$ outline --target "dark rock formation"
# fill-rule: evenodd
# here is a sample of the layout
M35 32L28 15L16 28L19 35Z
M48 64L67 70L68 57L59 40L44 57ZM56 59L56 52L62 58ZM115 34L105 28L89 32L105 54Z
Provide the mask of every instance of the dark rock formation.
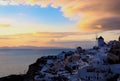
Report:
M40 74L37 72L40 71L42 67L42 65L46 64L47 60L47 57L42 57L38 59L36 59L38 60L34 63L30 65L29 64L29 68L26 74L25 79L24 81L34 81L34 75Z
M11 75L6 77L0 78L0 81L24 81L25 75Z

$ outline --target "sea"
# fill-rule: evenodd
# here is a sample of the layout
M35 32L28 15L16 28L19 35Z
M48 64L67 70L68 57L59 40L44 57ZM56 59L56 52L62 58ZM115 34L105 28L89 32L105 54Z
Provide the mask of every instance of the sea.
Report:
M29 65L33 63L39 58L43 56L53 55L57 55L61 53L63 51L67 51L65 52L70 51L74 51L74 49L70 49L64 48L66 49L62 48L64 49L59 48L61 49L0 49L0 77L9 76L7 75L16 74L23 74L27 72L28 68Z

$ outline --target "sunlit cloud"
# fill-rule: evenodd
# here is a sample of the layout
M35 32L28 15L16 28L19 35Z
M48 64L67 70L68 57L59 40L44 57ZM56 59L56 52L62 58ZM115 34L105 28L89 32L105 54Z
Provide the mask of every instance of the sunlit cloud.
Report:
M0 24L0 28L6 28L12 26L9 24Z
M76 32L35 32L31 33L18 34L12 35L0 35L0 40L1 44L0 47L4 47L5 46L9 47L20 46L31 46L46 47L67 47L67 45L71 46L71 48L73 44L74 48L76 44L77 46L77 42L79 44L77 41L75 44L76 39L79 40L83 39L81 38L83 37L79 38L77 38L81 35L83 35L83 34ZM70 44L70 42L75 42L72 44ZM71 36L74 38L69 37ZM66 42L68 41L69 43ZM63 44L61 43L64 42Z
M98 32L106 30L106 31L109 30L119 30L120 28L120 22L119 24L120 20L120 10L119 3L120 5L120 0L91 0L93 1L89 0L1 0L0 2L1 6L3 3L3 5L7 4L16 5L22 4L25 5L38 5L42 7L45 7L50 6L54 8L60 7L62 12L64 16L74 20L77 20L78 23L75 24L77 24L76 26L82 31L87 32L89 31L94 32Z

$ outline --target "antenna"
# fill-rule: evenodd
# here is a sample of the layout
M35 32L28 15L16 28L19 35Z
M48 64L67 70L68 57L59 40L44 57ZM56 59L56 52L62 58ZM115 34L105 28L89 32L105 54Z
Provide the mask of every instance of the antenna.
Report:
M98 40L98 34L96 32L96 40Z
M119 35L118 41L120 42L120 37Z
M98 46L98 33L95 34L95 40L96 38L95 42L95 46Z

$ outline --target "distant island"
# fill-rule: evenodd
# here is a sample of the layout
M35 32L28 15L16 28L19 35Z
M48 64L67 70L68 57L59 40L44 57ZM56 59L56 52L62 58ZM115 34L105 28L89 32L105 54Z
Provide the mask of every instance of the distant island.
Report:
M30 46L19 46L17 47L0 47L0 51L2 49L68 49L68 48L58 47L42 47ZM71 48L69 48L69 49L73 49Z
M109 43L104 42L104 38L101 36L98 38L96 38L97 42L98 42L97 45L90 49L82 49L82 47L77 47L75 51L71 51L67 52L64 51L57 55L53 56L44 56L40 58L38 58L36 62L30 65L28 70L26 74L14 75L12 75L0 78L0 81L120 81L120 38L119 36L118 40L112 40L108 42Z

